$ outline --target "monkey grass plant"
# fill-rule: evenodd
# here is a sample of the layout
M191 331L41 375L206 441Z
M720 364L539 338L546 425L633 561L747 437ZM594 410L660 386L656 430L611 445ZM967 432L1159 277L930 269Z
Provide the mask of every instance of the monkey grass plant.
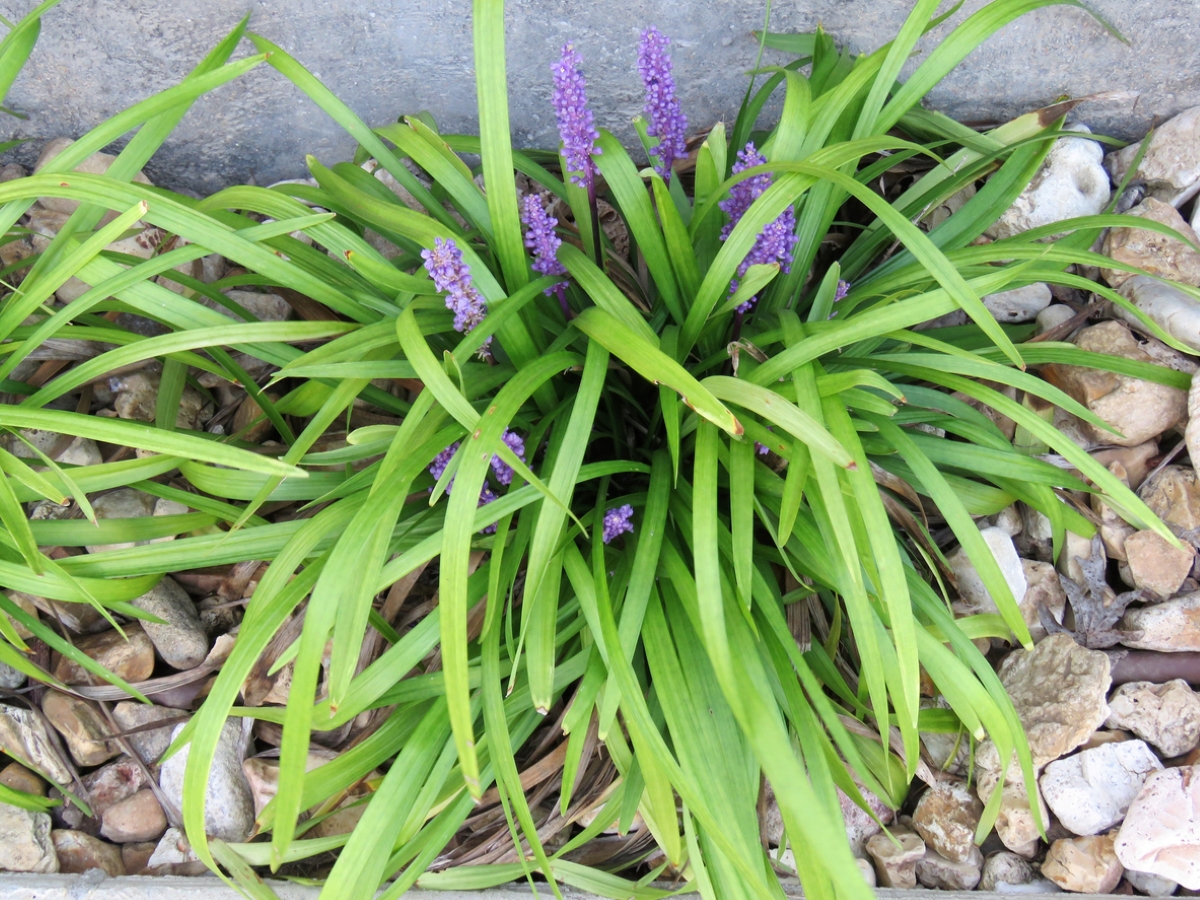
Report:
M710 898L780 897L759 824L760 797L769 783L808 896L868 896L843 835L836 787L862 805L860 785L897 806L920 766L920 732L959 732L965 742L989 739L1033 781L1029 752L1010 701L972 639L1029 635L1020 613L973 520L1020 500L1050 517L1057 553L1066 531L1095 531L1062 491L1095 491L1132 522L1172 538L1141 502L1038 413L1049 403L1103 428L1097 417L1026 368L1068 362L1186 387L1182 373L1028 338L1030 328L998 325L979 297L1040 281L1123 299L1074 273L1100 229L1124 220L1107 213L989 243L976 240L1032 179L1060 130L1069 102L978 133L917 105L922 96L995 29L1054 0L996 0L964 20L899 84L917 39L937 23L938 0L918 0L894 42L864 57L839 51L828 35L762 35L793 61L757 71L738 118L685 146L663 38L650 30L641 47L650 120L637 122L648 169L586 112L583 46L568 47L544 91L564 130L564 153L511 147L501 0L474 0L479 136L443 135L426 113L372 130L285 51L239 26L182 82L99 125L32 176L0 185L0 232L20 239L19 219L38 196L80 200L79 208L0 306L0 377L18 402L0 408L0 427L81 435L139 452L85 468L0 454L0 585L130 618L146 615L129 604L165 573L266 560L231 652L171 753L190 742L181 820L197 855L257 898L274 896L254 871L320 872L329 898L399 897L409 886L475 888L526 877L568 883L614 897L663 897L651 880L675 877ZM316 185L233 186L201 201L131 181L197 97L266 62L288 78L359 143L354 162L307 161ZM233 845L204 834L212 751L230 714L281 725L279 792L258 817L259 840ZM242 386L278 433L275 448L174 426L181 393L205 372ZM88 416L86 385L150 359L163 365L155 423ZM294 665L287 706L241 706L242 685L293 615L304 623L273 666ZM1000 613L953 619L943 548L956 539L971 556ZM95 521L87 495L125 485L188 505L186 516ZM51 336L95 343L95 355L30 384L11 376ZM221 291L251 285L302 297L303 320L258 323ZM52 0L14 27L1 47L3 85L10 85ZM176 237L145 261L104 249L148 224ZM307 834L357 787L363 817L350 834ZM172 270L214 252L245 270L210 285ZM18 635L1 619L0 659L50 685ZM28 521L22 503L71 497L88 520ZM84 662L60 634L0 595L0 606L58 652ZM71 172L86 156L136 129L105 177ZM174 542L50 558L45 549L170 537ZM396 615L424 571L438 592L414 619ZM306 773L309 743L337 731L339 756ZM945 199L978 182L981 189L940 225L925 220ZM119 327L115 313L150 317L167 331L148 338ZM359 165L372 157L412 197L409 205ZM49 302L70 275L94 287L65 306ZM357 400L391 417L346 433ZM913 327L958 309L972 324L931 332ZM783 92L781 120L764 132L756 124L769 98ZM1018 422L1016 447L979 408L983 405ZM950 708L922 709L922 671ZM87 660L84 665L140 701L148 696ZM600 228L599 200L617 210L617 230ZM980 839L996 820L998 790L980 823ZM1073 465L1067 470L1039 458L1049 447ZM165 272L188 290L183 296L155 282ZM245 36L258 54L229 61ZM420 389L394 395L381 378Z

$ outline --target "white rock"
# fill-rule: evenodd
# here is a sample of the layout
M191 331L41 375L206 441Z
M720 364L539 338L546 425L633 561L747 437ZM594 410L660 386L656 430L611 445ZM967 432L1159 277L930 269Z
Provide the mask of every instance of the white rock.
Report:
M1200 460L1200 377L1193 375L1187 399L1188 420L1185 431L1185 442L1189 456L1193 460Z
M251 833L254 821L254 801L241 766L247 744L250 720L230 717L224 725L213 756L205 799L205 827L209 835L231 842L243 842ZM184 774L190 749L190 743L163 763L159 778L160 786L168 800L178 808L182 807ZM172 740L179 736L184 726L180 725L172 733Z
M916 863L916 876L919 883L928 888L943 890L968 891L973 890L980 880L983 861L982 852L976 847L972 847L967 859L960 861L953 861L942 856L931 848L927 848L924 857Z
M926 848L923 841L914 833L905 828L895 828L891 830L892 839L883 833L877 834L866 842L866 851L874 860L878 886L896 888L914 888L916 884L915 867L924 856Z
M1116 854L1125 868L1150 873L1177 882L1190 890L1200 889L1200 766L1165 769L1150 775L1130 807L1115 843Z
M1018 555L1012 537L1001 528L987 527L979 531L1000 568L1001 572L1015 599L1019 602L1025 595L1028 586L1022 562ZM962 600L975 612L998 612L998 607L980 578L975 567L964 550L960 548L948 557L949 564L957 579Z
M56 461L64 464L78 466L96 465L104 461L95 441L87 438L77 437L71 438L51 431L33 430L25 430L20 433L25 439ZM9 449L15 456L25 459L40 459L35 452L23 442L12 438L7 443Z
M1200 351L1200 302L1178 288L1145 275L1136 275L1125 281L1120 288L1120 294L1173 337L1190 347ZM1134 314L1114 304L1113 309L1116 315L1136 327L1145 328Z
M1127 729L1157 747L1166 758L1179 756L1195 748L1200 741L1200 696L1191 690L1186 680L1176 679L1160 685L1144 681L1123 684L1113 694L1109 702L1111 713L1107 723L1108 727Z
M1149 193L1161 200L1177 206L1200 185L1200 107L1194 107L1180 113L1157 128L1138 167L1136 179L1145 183ZM1121 182L1141 147L1139 141L1108 155L1105 162L1115 184Z
M1037 878L1031 882L1023 884L1015 884L998 883L995 888L996 893L1015 894L1042 894L1063 892L1061 888L1046 878Z
M44 873L58 873L59 863L51 837L51 819L47 813L33 812L0 802L0 870L11 872Z
M1064 304L1052 304L1039 312L1036 317L1037 333L1041 334L1051 330L1072 318L1076 313L1072 308Z
M1049 287L1043 283L1035 283L1023 287L985 296L982 299L985 306L1000 323L1020 323L1032 321L1038 317L1039 313L1050 305L1052 297Z
M974 835L984 808L964 782L943 781L929 788L921 797L913 813L913 827L934 853L949 861L960 863L965 862L979 852L974 843ZM975 878L978 880L978 865Z
M1126 611L1118 626L1122 630L1141 633L1141 638L1130 638L1122 641L1123 645L1135 649L1156 650L1168 652L1196 651L1200 649L1200 591L1176 596L1163 602Z
M1013 204L985 233L994 239L1006 238L1031 229L1071 218L1099 214L1110 198L1109 178L1102 165L1103 152L1099 144L1085 138L1072 138L1057 139L1041 169ZM1085 131L1084 126L1074 126L1075 131Z
M1155 897L1171 896L1177 890L1179 885L1174 881L1152 873L1126 869L1124 876L1134 888L1144 894Z
M1040 780L1040 787L1047 804L1065 828L1077 835L1095 835L1120 822L1150 772L1162 769L1162 763L1142 740L1105 744L1048 764Z

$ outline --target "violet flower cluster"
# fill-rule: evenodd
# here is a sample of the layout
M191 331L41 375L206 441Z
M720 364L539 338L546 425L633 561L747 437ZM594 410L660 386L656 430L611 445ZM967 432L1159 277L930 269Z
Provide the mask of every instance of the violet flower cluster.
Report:
M782 272L786 274L790 271L792 252L797 241L795 230L796 224L794 206L789 205L775 220L766 224L757 237L754 245L737 269L737 278L731 282L731 293L736 291L738 281L752 265L778 263ZM770 186L773 177L769 172L741 181L731 189L729 197L718 204L730 219L721 231L721 241L726 240L752 203ZM735 175L752 167L765 164L766 160L751 141L737 153L737 160L731 168ZM736 307L739 313L749 312L758 299L756 295Z
M687 120L681 109L676 93L669 50L670 42L656 27L652 26L642 32L638 58L638 68L645 87L645 114L648 124L647 132L652 137L658 138L657 155L659 161L655 169L661 177L669 180L674 160L686 156L686 134Z
M435 480L441 478L450 462L460 446L460 442L454 442L436 455L427 469ZM493 455L490 461L490 466L497 481L505 486L510 485L515 471L497 455ZM507 428L502 436L502 440L522 462L526 461L524 439ZM482 488L477 507L481 507L497 500L498 496L485 483ZM496 529L495 523L482 529L483 533L494 533ZM445 488L448 496L452 491L454 481L453 476Z
M457 331L467 333L477 326L487 315L487 305L484 298L474 286L469 267L462 259L462 253L453 240L436 237L433 249L424 249L421 253L425 266L439 292L446 292L445 305L455 313L454 327ZM486 357L491 340L490 335L480 349L480 355Z
M834 300L836 302L845 298L849 293L851 286L850 282L839 279L836 289Z
M634 511L632 506L627 504L607 510L603 520L603 541L606 545L619 535L626 532L632 533L634 529L631 519Z
M558 220L547 213L537 194L527 194L524 199L521 221L527 228L524 240L525 246L532 251L534 260L532 264L532 269L542 275L565 275L567 271L557 258L557 252L562 242L555 232ZM566 282L560 282L543 291L548 296L555 292L561 292L566 286Z
M562 144L562 152L573 183L581 187L591 187L594 183L595 164L593 158L601 152L597 144L599 135L594 126L593 113L587 108L586 85L582 70L582 57L569 41L563 46L560 60L552 66L554 89L552 99Z

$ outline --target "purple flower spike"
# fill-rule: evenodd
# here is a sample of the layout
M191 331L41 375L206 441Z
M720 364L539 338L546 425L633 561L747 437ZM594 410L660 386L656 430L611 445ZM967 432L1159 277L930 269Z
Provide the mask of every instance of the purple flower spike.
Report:
M642 32L639 50L638 66L645 88L645 115L648 122L648 135L660 139L656 151L659 162L654 169L665 179L669 179L674 161L686 155L686 132L687 122L676 95L669 50L670 42L656 27L652 26Z
M454 442L436 455L428 470L435 480L440 479L448 465L460 446L459 442ZM449 494L453 484L453 477L447 486L446 493Z
M582 58L572 42L563 45L561 59L552 66L554 85L553 99L558 128L563 145L562 151L572 182L581 187L586 187L593 182L595 167L592 157L601 153L600 148L596 145L599 135L594 126L593 114L587 107L586 86L582 71Z
M834 298L835 302L844 299L849 293L851 286L850 282L843 280L839 280L837 284L835 296Z
M605 514L603 522L603 540L605 544L610 543L614 538L623 533L628 532L632 533L634 529L631 520L634 511L632 506L627 503L619 507L608 510Z
M737 278L742 278L751 265L778 263L783 273L789 273L792 252L797 241L794 231L796 226L794 206L789 206L774 220L766 225L759 234L754 245L737 269ZM729 222L722 228L721 241L726 240L752 203L770 186L773 177L769 172L742 181L731 189L729 198L720 201L718 205L729 217ZM737 155L732 171L736 174L756 166L765 164L766 160L750 141ZM757 300L755 296L737 306L737 311L744 314L752 309ZM738 282L735 278L731 283L731 292L736 291Z
M504 485L510 485L515 471L497 455L493 455L490 464L497 480ZM524 441L519 435L506 429L502 437L503 441L522 462L526 462Z
M482 507L491 503L498 499L498 496L485 485L482 489L477 508ZM497 527L495 521L493 523L481 529L481 533L486 534L494 534Z
M455 313L454 327L457 331L465 333L470 331L483 320L487 313L487 302L474 286L469 267L462 259L462 253L453 240L436 237L433 249L422 250L421 255L425 266L438 290L446 293L445 305ZM487 347L490 342L490 336L483 346Z
M557 259L556 254L562 242L554 230L559 221L547 213L536 194L528 194L524 199L524 206L521 217L522 223L527 226L524 242L525 246L533 251L532 269L542 275L565 275L567 270ZM559 288L565 286L565 282L550 286L544 292L548 297Z

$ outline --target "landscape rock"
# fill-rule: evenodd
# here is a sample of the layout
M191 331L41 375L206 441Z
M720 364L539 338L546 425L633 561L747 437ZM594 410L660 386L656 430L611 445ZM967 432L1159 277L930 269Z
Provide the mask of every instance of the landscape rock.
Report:
M866 851L874 862L877 884L882 887L909 889L916 887L916 865L925 855L925 844L917 834L905 828L896 827L890 830L898 845L884 833L876 834L866 842Z
M133 601L133 605L162 619L166 624L144 622L143 627L159 654L168 665L181 670L191 669L203 662L208 652L208 642L193 601L178 583L168 576L164 577L152 590Z
M1025 559L1021 559L1027 583L1027 589L1024 596L1020 601L1019 606L1034 643L1040 642L1048 635L1040 620L1039 609L1044 606L1056 622L1062 623L1066 604L1066 595L1061 583L1059 574L1051 563Z
M1184 679L1176 679L1164 684L1154 684L1144 681L1124 684L1117 688L1109 702L1111 713L1107 723L1109 727L1127 729L1158 748L1165 758L1183 755L1200 744L1200 695L1193 692Z
M15 790L38 796L47 796L47 784L34 773L18 763L13 762L6 766L0 773L0 784Z
M916 863L915 872L917 880L924 886L932 889L966 891L973 890L980 880L983 862L983 855L977 847L972 846L971 850L966 859L959 861L947 859L931 848L927 848L923 858Z
M1110 199L1109 178L1102 165L1103 151L1098 143L1087 139L1070 137L1057 140L1047 156L1044 164L1015 202L984 234L994 239L1007 238L1028 230L1071 218L1099 214ZM1074 130L1083 131L1083 126L1076 125Z
M1154 475L1146 479L1138 490L1138 495L1157 516L1177 535L1200 527L1200 486L1195 469L1191 466L1169 465Z
M143 874L156 847L156 842L140 842L138 843L126 843L121 846L122 861L127 874L132 876Z
M1157 441L1153 439L1130 447L1112 447L1092 451L1089 455L1106 468L1115 462L1120 463L1130 488L1138 489L1160 458Z
M165 723L162 727L127 735L125 739L142 760L148 764L155 764L170 745L172 729L185 721L187 717L178 710L155 706L150 706L134 701L121 701L114 705L112 712L114 720L123 731L127 731L160 721Z
M242 764L243 772L250 787L253 796L256 818L276 794L278 789L279 767L278 760L255 757L244 760ZM309 752L306 762L305 771L309 772L329 761L326 757L314 752ZM774 838L777 845L782 836L782 820L780 819L778 835Z
M1007 849L1030 860L1037 854L1040 832L1030 801L1023 774L1016 768L1015 761L1000 789L1002 793L995 826L995 831L1001 842ZM986 804L1000 783L999 772L980 769L977 787L978 797ZM1044 826L1050 815L1035 783L1033 792L1038 804L1038 815Z
M45 774L59 784L70 784L71 773L57 751L42 718L30 709L0 704L0 750L17 760L28 763L35 769Z
M94 869L102 869L109 877L118 877L126 874L119 847L80 831L65 829L55 829L50 833L59 863L59 872L66 874L78 874Z
M1200 460L1200 377L1194 374L1187 397L1188 420L1185 430L1185 444L1190 458L1195 466L1195 461Z
M982 891L998 891L1002 885L1009 886L1027 885L1034 880L1035 874L1032 865L1024 858L1009 851L1001 851L989 855L984 862L978 887Z
M1103 253L1115 261L1135 267L1145 273L1172 281L1193 285L1200 285L1200 253L1180 238L1137 227L1111 228L1104 240ZM1149 197L1127 214L1163 224L1177 232L1193 244L1200 243L1191 227L1172 205ZM1116 269L1102 268L1101 273L1106 281L1115 288L1119 288L1136 273Z
M196 856L184 834L178 828L169 828L159 841L146 863L144 874L192 876L207 874L207 868Z
M99 464L104 460L95 441L87 438L69 436L50 431L30 429L21 431L21 436L55 461L70 465L84 466ZM4 442L7 449L14 455L22 459L41 460L36 453L22 441L11 436Z
M1125 542L1125 551L1135 588L1151 591L1160 598L1170 598L1178 591L1190 573L1195 560L1196 553L1193 547L1185 541L1180 548L1173 547L1157 533L1149 530L1142 530L1128 537Z
M993 526L981 529L980 534L994 557L1015 599L1019 601L1025 596L1027 585L1024 569L1011 536L1002 529ZM963 602L973 612L998 612L998 607L980 578L975 566L961 547L946 558L956 577Z
M0 661L0 688L14 690L23 686L27 680L27 676L21 671Z
M1200 351L1200 301L1174 286L1144 275L1134 275L1121 284L1120 293L1143 313L1170 335L1188 346ZM1114 304L1113 309L1116 315L1133 326L1144 330L1144 326L1134 314Z
M85 637L74 642L77 649L127 682L137 682L150 678L154 668L154 648L149 638L138 624L131 623L123 626L125 637L115 630ZM53 669L53 676L63 683L69 685L101 684L102 679L89 673L68 657L58 656Z
M151 789L143 789L106 809L102 816L101 835L111 841L118 843L150 841L159 839L167 828L168 822L160 804Z
M1031 650L1017 649L1000 664L999 676L1010 696L1027 734L1035 770L1080 746L1108 718L1109 710L1105 698L1111 682L1109 657L1102 652L1083 648L1067 635L1050 635ZM981 769L999 772L1001 766L995 746L990 740L979 745L978 764Z
M1144 894L1155 897L1169 896L1175 893L1179 886L1176 882L1155 874L1126 869L1125 877L1134 888Z
M956 863L966 862L977 849L974 844L974 836L984 807L963 782L953 781L942 781L928 789L921 797L912 815L913 827L930 848L946 860Z
M1052 844L1042 865L1042 875L1068 891L1086 893L1111 893L1119 883L1124 869L1114 850L1114 835L1097 835L1058 840Z
M278 294L241 290L228 290L223 292L226 296L244 309L256 319L263 322L283 322L292 314L292 308L285 298ZM201 295L198 302L241 322L240 317L234 315L233 311Z
M35 164L33 172L37 174L52 160L74 143L72 139L65 137L59 137L48 142L43 148ZM106 153L96 152L85 158L73 171L91 174L104 174L115 160L115 156ZM39 203L46 209L65 214L73 213L79 205L79 200L54 197L39 198ZM132 180L145 185L153 184L140 170ZM116 210L106 213L100 223L106 224L116 218L119 214Z
M873 888L877 886L877 880L873 864L869 860L856 856L855 861L868 886Z
M1181 768L1170 768L1150 774L1130 807L1117 838L1115 847L1118 858L1127 868L1149 873L1175 881L1190 890L1200 889L1200 765Z
M1114 444L1129 447L1143 443L1161 434L1182 420L1186 414L1186 393L1179 389L1120 374L1079 366L1051 364L1043 370L1047 378L1120 433L1116 435L1084 423L1083 427L1097 444ZM1145 362L1153 362L1153 358L1132 334L1125 324L1111 320L1080 330L1074 341L1080 349Z
M33 812L5 803L0 803L0 871L47 874L59 872L59 863L51 837L51 819L47 813Z
M1123 645L1134 649L1155 650L1167 652L1200 651L1200 592L1192 592L1156 604L1127 610L1118 624L1119 629L1135 633L1140 633L1141 637L1131 637L1122 641Z
M149 785L145 772L134 760L127 756L123 756L84 776L82 780L88 792L88 800L95 816L101 816L111 807L127 799Z
M111 377L109 387L113 394L113 408L121 418L153 423L155 419L161 376L152 372L142 370ZM182 429L197 430L212 416L212 407L203 395L189 385L184 390L176 420L176 427Z
M1051 304L1036 315L1037 334L1043 334L1061 325L1075 316L1076 311L1065 304Z
M1014 324L1032 321L1051 304L1052 296L1049 287L1043 283L1035 283L1026 286L994 294L987 295L982 298L984 305L999 322Z
M56 619L69 629L78 634L92 634L110 630L112 626L93 606L84 602L75 602L57 601L42 597L13 591L11 595L15 602L19 598L28 599L37 609Z
M78 765L88 767L98 765L120 754L121 750L117 741L108 740L112 733L105 723L99 711L86 701L52 690L46 693L42 703L42 710L46 717L63 738L72 757Z
M1103 744L1048 764L1040 780L1041 792L1047 804L1064 827L1076 835L1096 835L1119 823L1149 774L1162 768L1161 762L1142 740Z
M1182 112L1156 128L1144 155L1132 180L1143 182L1151 195L1164 202L1174 205L1190 194L1200 182L1200 107L1193 107ZM1140 148L1141 141L1134 141L1127 146L1107 155L1105 163L1115 185L1124 179Z
M225 722L213 756L205 801L205 822L207 832L211 835L230 842L243 842L252 831L255 813L253 798L242 769L247 737L240 718L229 718ZM167 799L178 807L182 806L184 773L190 749L190 743L163 763L158 781ZM183 730L181 724L172 731L172 740Z
M122 488L102 495L94 499L92 503L97 519L121 519L146 517L152 515L155 497L131 488ZM89 553L93 553L130 548L147 542L119 542L119 543L100 545L89 545L85 548Z

